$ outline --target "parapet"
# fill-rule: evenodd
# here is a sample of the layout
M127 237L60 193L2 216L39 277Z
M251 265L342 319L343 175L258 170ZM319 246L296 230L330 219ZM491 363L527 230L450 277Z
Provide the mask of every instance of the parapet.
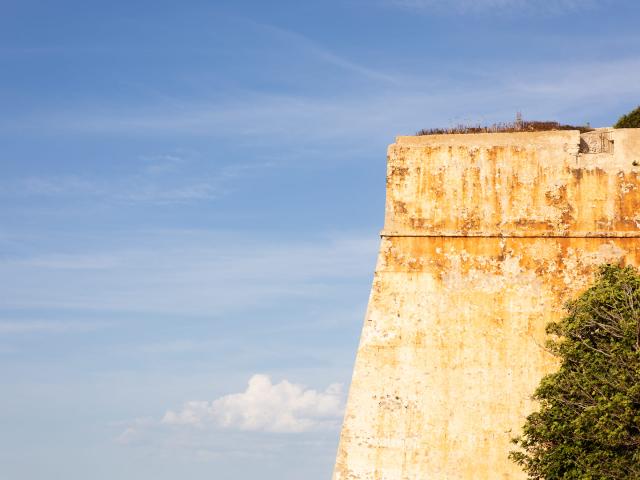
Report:
M398 137L388 150L387 194L384 236L485 236L508 237L613 237L639 236L640 227L640 156L640 129L599 129L581 135L579 130L534 132L431 135Z

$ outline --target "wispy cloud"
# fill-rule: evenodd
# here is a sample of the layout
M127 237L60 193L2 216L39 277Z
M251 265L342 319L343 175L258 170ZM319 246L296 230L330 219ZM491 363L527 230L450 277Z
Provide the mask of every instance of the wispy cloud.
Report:
M640 56L596 61L585 61L573 64L562 62L548 63L540 70L531 69L520 65L514 65L511 71L502 70L506 84L510 86L511 90L525 96L541 96L554 99L564 99L567 103L579 100L594 98L612 94L617 96L635 94L640 93L640 85L629 81L630 77L640 76Z
M211 175L209 179L171 178L164 181L156 176L152 177L138 174L118 177L107 180L90 177L81 177L76 175L39 177L32 177L5 182L0 187L0 195L21 197L30 196L71 198L77 197L107 199L118 202L139 203L156 203L161 204L186 202L212 199L222 194L224 187L220 184L225 175L219 176Z
M3 258L0 262L0 277L12 279L4 285L0 308L76 308L93 310L221 315L225 312L275 304L283 299L308 298L336 294L344 288L344 282L368 278L374 263L378 241L374 234L346 234L306 241L268 242L263 239L212 231L166 231L128 233L121 247L85 247L83 251L73 254L55 252L28 257Z
M44 321L24 320L16 320L10 321L0 320L0 335L39 333L55 333L78 332L89 332L104 328L111 326L111 324L106 322L84 321L56 321L48 320Z
M223 187L218 183L217 179L211 179L211 180L170 187L145 182L141 182L136 188L129 188L116 194L115 199L137 203L149 203L162 204L181 203L214 199L222 195L224 191Z
M47 178L37 177L29 177L20 182L21 191L26 194L43 195L66 195L83 194L98 195L102 193L104 189L102 185L82 177L73 175L69 175L62 177L51 177ZM5 184L3 190L7 191L11 189Z
M384 0L386 4L403 8L438 13L458 13L462 14L473 13L493 14L506 12L523 11L528 13L551 14L558 14L579 9L593 8L608 3L608 0L556 0L552 1L546 0Z
M163 174L176 171L188 161L184 157L174 154L161 154L159 155L150 155L141 157L145 164L145 172L153 174Z
M0 196L25 197L91 198L123 203L143 203L163 205L170 204L190 203L215 199L227 194L234 189L233 182L239 178L245 177L274 166L271 162L259 162L244 164L233 164L217 167L208 167L205 173L200 172L197 177L189 172L179 172L180 167L186 163L184 158L172 155L161 155L142 158L144 163L141 169L114 175L108 179L77 175L30 177L0 183Z
M20 265L28 268L62 270L99 270L110 269L118 267L121 259L114 255L104 254L53 254L47 255L36 256L24 259L6 260L7 264Z
M348 59L336 53L314 41L308 37L299 33L269 24L254 24L261 28L289 41L294 48L302 49L307 54L329 64L336 66L357 75L372 80L396 86L400 86L404 83L401 77L377 70Z
M148 354L182 353L196 351L201 351L210 348L215 348L219 346L216 342L208 341L184 340L170 340L170 341L145 344L138 346L136 349L143 353Z
M133 108L123 105L104 110L86 109L82 111L50 112L36 118L14 119L5 128L40 128L66 134L107 135L135 133L141 135L206 136L212 138L242 138L246 144L278 144L281 151L296 146L342 142L353 143L373 138L390 140L397 133L411 133L430 124L442 125L444 119L463 114L472 115L481 114L498 116L507 111L510 119L516 106L526 111L545 112L545 117L591 104L591 111L598 111L596 101L607 95L620 99L640 95L640 84L628 81L629 77L640 73L640 57L631 56L599 61L576 61L498 64L468 64L460 78L424 90L423 85L434 85L438 77L430 71L412 75L413 80L403 89L380 86L371 90L355 91L332 97L294 94L281 95L258 93L249 93L242 98L215 103L185 101L178 107L172 104L143 105ZM191 190L174 189L171 198L205 198L216 193L196 183ZM42 182L32 184L30 188L35 191L59 191L63 188ZM68 188L90 190L91 186L76 178L69 181ZM286 146L282 147L282 138L287 138ZM152 191L149 196L159 194Z

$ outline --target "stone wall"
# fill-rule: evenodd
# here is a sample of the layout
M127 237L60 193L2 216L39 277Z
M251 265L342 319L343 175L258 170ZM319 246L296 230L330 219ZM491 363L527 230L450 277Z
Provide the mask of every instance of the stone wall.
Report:
M555 367L554 359L544 350L545 324L563 315L562 304L588 286L598 265L605 262L640 263L640 130L623 129L606 132L613 148L582 154L580 144L594 140L575 131L399 137L389 148L386 213L378 261L356 361L333 480L519 479L526 477L507 459L511 440L534 407L530 397L541 377Z

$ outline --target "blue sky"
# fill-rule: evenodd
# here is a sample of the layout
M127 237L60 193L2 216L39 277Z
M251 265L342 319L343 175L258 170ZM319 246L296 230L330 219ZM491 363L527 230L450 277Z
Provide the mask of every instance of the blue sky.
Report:
M419 0L123 2L3 0L0 4L0 373L0 477L8 480L75 479L327 479L331 473L343 407L372 276L384 204L385 149L397 134L410 134L424 127L512 120L518 110L527 118L606 126L640 102L640 4L630 0Z

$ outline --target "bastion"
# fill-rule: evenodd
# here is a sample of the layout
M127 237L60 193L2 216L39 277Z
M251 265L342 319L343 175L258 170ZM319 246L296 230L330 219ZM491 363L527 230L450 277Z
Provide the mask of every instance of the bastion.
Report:
M526 416L536 408L531 396L543 376L557 367L554 359L545 349L545 325L562 317L564 303L587 287L600 263L638 264L640 260L640 129L600 129L582 134L577 130L536 132L462 134L398 137L388 150L385 223L371 293L358 351L333 476L333 480L442 480L525 479L524 473L508 459L512 437L518 434Z

